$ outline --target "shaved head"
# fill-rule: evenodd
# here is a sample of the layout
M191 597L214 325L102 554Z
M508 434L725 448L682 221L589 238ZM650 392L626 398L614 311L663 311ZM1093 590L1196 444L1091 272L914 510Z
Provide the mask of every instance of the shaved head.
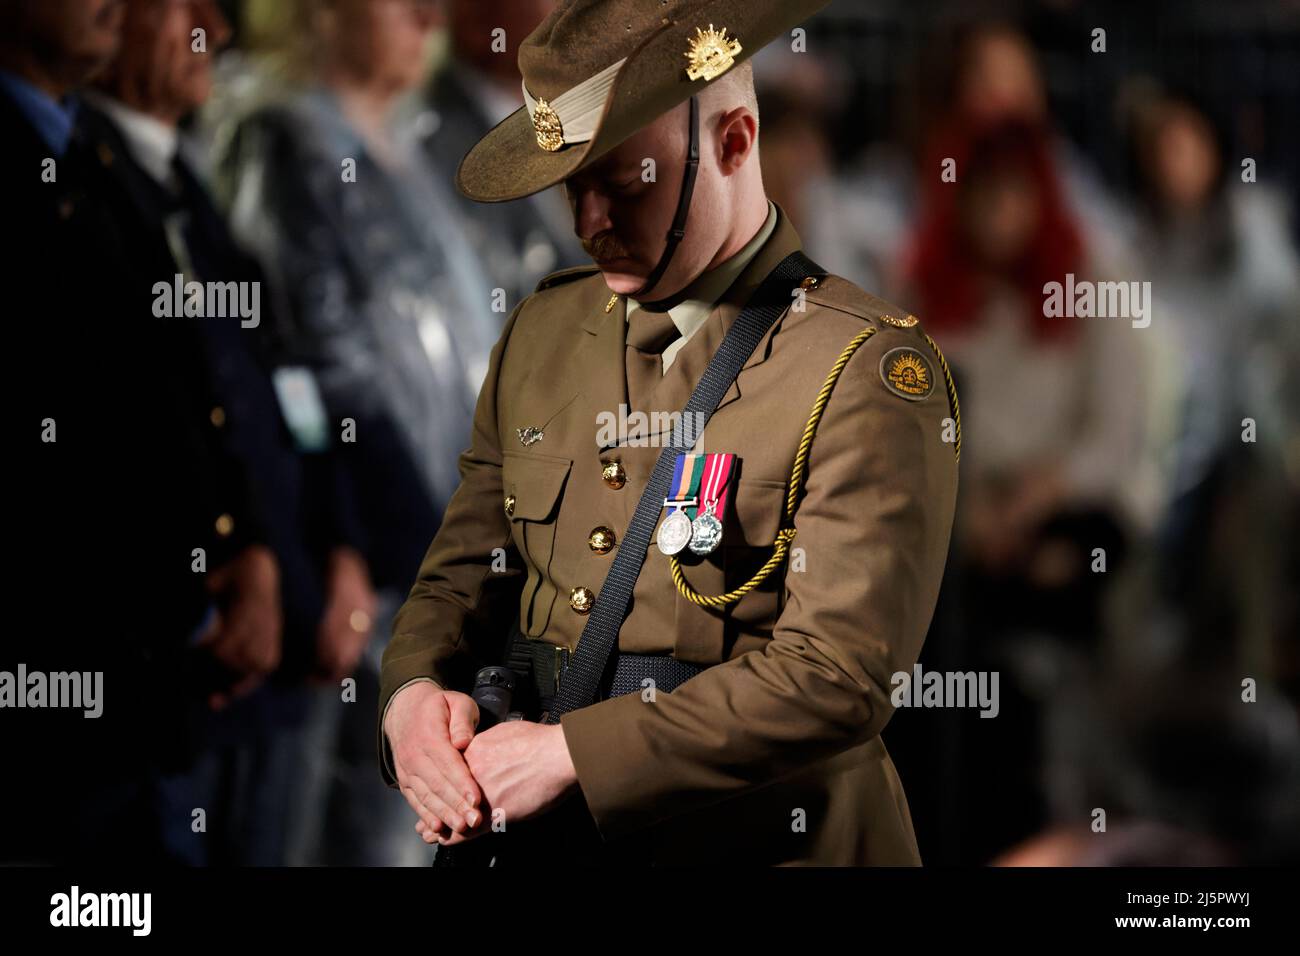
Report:
M727 71L723 76L708 84L698 98L704 117L714 114L726 112L737 107L744 107L752 113L757 123L759 115L752 60L747 60Z

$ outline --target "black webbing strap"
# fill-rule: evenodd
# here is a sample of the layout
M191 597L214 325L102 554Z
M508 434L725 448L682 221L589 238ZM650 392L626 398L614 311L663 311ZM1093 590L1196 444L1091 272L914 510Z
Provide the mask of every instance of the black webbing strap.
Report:
M658 691L670 693L687 680L697 675L709 666L680 661L667 654L652 654L620 652L614 665L611 683L607 690L607 696L612 697L643 690L642 681L649 677ZM543 639L526 638L520 634L514 637L507 664L523 680L531 683L542 711L548 709L554 701L559 675L568 664L569 651Z
M684 234L698 169L700 155L698 105L696 96L691 96L689 102L688 148L677 206L667 237L665 249L656 265L640 288L632 295L639 296L648 293L659 282L667 268Z
M563 714L595 703L623 623L628 613L634 587L645 561L647 550L670 486L677 454L691 451L712 414L758 343L791 303L791 292L806 276L825 272L798 250L781 261L764 280L737 317L709 363L680 416L643 492L577 645L572 654L545 724L556 724Z

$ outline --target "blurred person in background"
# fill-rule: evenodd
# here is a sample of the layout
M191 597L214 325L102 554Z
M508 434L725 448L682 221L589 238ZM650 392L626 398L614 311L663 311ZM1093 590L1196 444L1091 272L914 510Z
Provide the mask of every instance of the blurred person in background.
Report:
M5 667L101 674L100 713L85 721L80 711L28 710L6 718L21 772L4 791L21 809L4 813L3 853L30 860L159 862L169 857L152 795L156 774L178 759L184 743L182 713L192 699L226 700L248 692L276 666L280 656L279 571L246 468L210 415L219 402L194 326L157 317L153 287L163 277L135 253L156 240L131 213L109 175L113 157L95 148L78 126L78 88L108 64L118 49L125 8L120 0L0 1L0 123L5 139L0 176L10 228L21 239L6 262L6 287L16 321L9 325L8 355L21 366L5 377L10 448L34 449L26 466L12 470L21 506L10 516L9 543L22 558L9 583L41 617L6 646ZM31 428L39 421L44 432L37 445Z
M319 383L331 428L339 431L357 491L368 565L380 600L374 631L384 635L458 482L457 456L468 444L473 404L507 308L498 302L461 225L456 206L419 149L395 124L398 101L423 81L436 6L427 0L305 0L275 7L285 83L246 115L224 118L219 178L236 236L259 258L284 306L283 341L287 360L309 366ZM337 698L319 701L306 749L312 757L303 777L333 797L307 801L309 807L328 806L327 820L304 820L303 833L325 834L315 842L305 837L300 858L317 862L386 863L427 859L427 852L408 826L400 795L373 788L374 734L364 718L376 695L380 640L371 645L357 679L357 706L339 708Z
M1168 644L1172 653L1192 655L1207 663L1244 665L1251 674L1275 670L1278 641L1293 639L1286 627L1287 553L1293 559L1300 469L1295 450L1300 439L1294 410L1300 398L1300 261L1288 235L1285 200L1267 184L1267 169L1245 176L1242 164L1229 153L1222 127L1194 97L1178 92L1155 92L1135 105L1130 131L1141 221L1137 244L1142 270L1168 304L1169 340L1180 389L1171 453L1169 507L1158 536L1158 592L1172 613ZM1243 441L1248 418L1255 423L1255 440Z
M521 78L516 65L518 44L554 7L557 0L444 0L449 54L411 106L409 123L421 142L440 185L453 181L461 158L491 128L523 105ZM493 287L505 289L507 305L511 310L548 273L585 262L560 191L547 190L517 204L478 205L454 193L465 231L482 262Z
M1147 867L1154 866L1177 867L1211 866L1216 867L1240 865L1240 859L1230 850L1211 838L1139 819L1110 823L1104 833L1098 834L1085 825L1054 827L1010 849L993 861L992 865L1002 867Z
M336 453L308 369L275 367L274 318L263 314L255 327L205 317L195 322L219 403L210 410L211 426L226 432L253 479L279 566L284 625L282 664L274 681L233 706L211 715L201 701L189 709L194 741L183 771L161 777L158 798L172 824L166 831L172 856L185 863L283 864L290 820L302 811L290 800L294 753L302 744L301 726L306 703L299 684L309 674L335 687L354 670L368 640L375 608L348 478ZM153 240L132 250L163 280L182 273L186 281L262 284L260 269L235 244L188 156L178 124L202 104L212 90L212 58L230 38L230 29L214 0L126 0L122 50L86 97L79 123L135 222L136 234ZM207 835L195 835L190 828L192 807L209 808Z
M816 231L817 227L811 222L817 213L817 189L835 190L837 184L834 151L827 135L830 119L824 111L808 105L800 98L787 92L784 86L774 88L765 86L759 93L763 106L762 131L764 150L761 157L763 178L771 193L789 213L792 222L801 230Z
M1030 39L1015 25L994 21L970 26L958 32L955 44L956 55L946 93L948 116L946 126L985 125L1015 119L1041 124L1048 133L1052 158L1069 206L1073 211L1092 256L1100 261L1115 261L1121 255L1130 225L1089 159L1075 144L1054 128L1043 71ZM941 139L946 135L942 130L936 136Z
M399 99L421 83L436 6L429 0L306 0L287 6L278 5L283 84L248 115L224 119L218 181L237 236L258 256L288 308L282 337L291 351L316 372L333 427L355 420L357 473L371 548L372 573L378 586L405 589L458 479L455 459L468 441L468 424L475 392L505 313L495 313L488 279L461 230L458 213L420 152L391 125Z
M981 722L966 748L975 766L991 768L1007 789L973 796L964 832L981 845L980 859L1031 831L1046 813L1042 776L1042 713L1052 696L1039 679L1042 674L1059 675L1072 657L1092 658L1101 637L1103 588L1119 572L1134 523L1143 515L1131 492L1144 426L1141 337L1128 318L1049 317L1045 305L1045 284L1097 276L1079 226L1066 201L1046 130L1030 121L1003 120L968 128L966 139L947 144L959 172L956 182L929 182L907 262L913 307L943 341L961 393L965 444L956 549L966 656L953 664L1002 672L1002 704L998 721ZM1107 574L1093 573L1096 548L1105 550ZM974 825L986 813L1009 829Z
M874 143L853 163L837 171L834 177L812 177L805 188L806 234L828 253L824 265L871 287L897 291L908 279L900 272L906 252L906 241L930 183L939 179L944 159L951 158L971 127L985 127L1002 121L1019 120L1040 125L1047 133L1052 162L1077 226L1093 255L1100 261L1122 262L1132 229L1128 218L1086 156L1054 128L1042 70L1029 40L1014 23L978 19L934 39L917 70L919 77L901 109L898 135Z
M1096 672L1070 690L1069 717L1081 726L1063 753L1070 785L1054 802L1051 826L1044 833L1002 855L997 865L1282 865L1300 860L1300 719L1293 703L1261 681L1257 700L1245 701L1237 669L1173 662L1157 669L1114 667Z

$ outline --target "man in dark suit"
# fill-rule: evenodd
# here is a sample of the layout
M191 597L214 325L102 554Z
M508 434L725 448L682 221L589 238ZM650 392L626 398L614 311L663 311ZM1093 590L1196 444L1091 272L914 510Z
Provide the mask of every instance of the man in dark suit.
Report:
M176 750L174 704L195 689L225 697L274 669L280 656L279 571L243 464L212 411L220 405L194 329L155 316L151 268L138 254L153 238L123 211L92 148L77 134L75 90L107 62L117 48L123 10L118 0L59 0L38 4L5 0L0 5L0 123L6 142L0 173L10 231L20 239L6 264L5 287L13 319L6 325L11 365L5 378L8 447L22 449L23 464L10 472L19 484L9 527L11 548L22 557L9 582L33 617L6 646L5 669L100 675L101 714L87 721L80 711L26 710L14 724L24 782L6 794L18 808L4 816L6 855L24 859L151 857L162 850L145 794L158 758Z
M186 855L196 861L283 862L289 819L296 737L308 715L309 698L298 691L307 672L334 684L352 675L371 635L375 599L363 553L365 542L348 463L334 442L309 370L283 364L284 346L273 338L280 325L264 313L272 311L259 266L238 247L183 149L178 123L206 99L211 89L211 56L229 39L229 28L213 0L158 9L145 1L127 0L122 50L86 98L79 124L123 205L121 212L154 237L147 254L158 279L218 283L257 303L256 316L177 318L196 327L221 406L217 410L235 451L248 468L267 517L268 536L281 568L281 595L285 613L284 659L277 684L223 715L203 720L198 742L200 772L172 781L186 796L212 794L215 780L227 780L220 790L243 794L230 809L258 805L260 811L227 813L245 824L209 846L229 852ZM259 765L279 767L258 780L240 780L236 768L250 757ZM196 32L204 37L203 51L192 48Z

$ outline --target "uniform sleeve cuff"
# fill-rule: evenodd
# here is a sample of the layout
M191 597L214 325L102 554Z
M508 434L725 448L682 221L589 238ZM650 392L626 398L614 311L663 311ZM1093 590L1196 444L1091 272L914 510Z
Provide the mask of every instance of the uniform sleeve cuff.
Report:
M561 715L560 722L583 797L602 837L611 840L657 822L658 818L649 809L635 805L635 796L639 791L637 781L643 774L650 758L644 733L633 708L653 706L642 701L639 694L627 694ZM614 760L609 759L611 754L620 755Z

